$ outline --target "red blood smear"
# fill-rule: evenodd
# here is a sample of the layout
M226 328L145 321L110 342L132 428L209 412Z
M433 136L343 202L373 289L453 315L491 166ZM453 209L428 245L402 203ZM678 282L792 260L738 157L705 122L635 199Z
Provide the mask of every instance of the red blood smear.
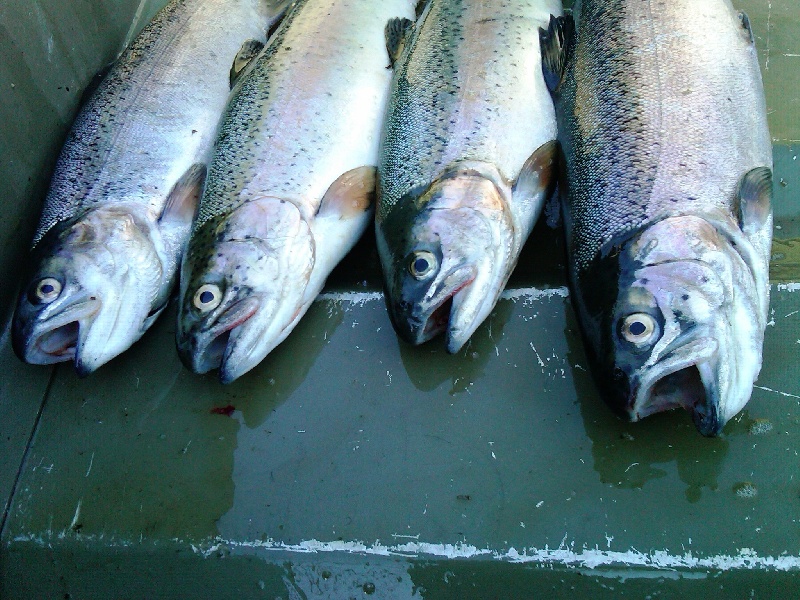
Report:
M227 416L231 416L236 409L233 405L229 405L222 407L218 407L212 408L210 412L213 414L218 414Z

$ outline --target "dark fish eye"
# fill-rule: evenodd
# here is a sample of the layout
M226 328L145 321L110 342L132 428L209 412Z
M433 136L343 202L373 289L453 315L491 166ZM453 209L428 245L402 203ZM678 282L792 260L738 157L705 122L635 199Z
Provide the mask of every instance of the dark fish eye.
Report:
M219 306L222 300L222 292L218 285L212 284L204 284L198 288L194 296L193 301L194 307L202 313L210 311Z
M436 258L431 252L425 251L419 251L413 253L409 262L408 269L412 276L418 279L423 279L432 273L437 268L437 262Z
M51 277L47 277L40 280L33 286L28 295L32 304L47 304L52 302L59 296L62 289L62 285L58 280Z
M621 335L624 340L638 346L650 344L658 338L658 325L653 317L646 313L635 313L623 318L621 325Z

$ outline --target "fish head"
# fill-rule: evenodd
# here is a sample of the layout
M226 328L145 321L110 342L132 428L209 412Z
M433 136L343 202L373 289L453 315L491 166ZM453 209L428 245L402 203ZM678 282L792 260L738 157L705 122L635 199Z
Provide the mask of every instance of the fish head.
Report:
M604 269L606 283L600 282L601 273L595 273L593 289L583 289L582 300L591 326L583 327L595 376L608 404L620 414L634 421L655 413L681 407L691 412L697 429L705 436L718 435L729 419L739 412L749 399L760 368L768 289L758 260L747 252L747 240L732 227L718 226L696 216L669 217L646 228L607 257L615 264L616 277ZM611 307L602 308L602 303L610 300Z
M505 284L512 260L513 227L506 200L507 194L493 179L475 170L463 169L439 178L415 200L401 201L377 228L377 242L383 268L387 304L392 321L399 335L414 346L425 342L446 331L448 352L457 352L491 311Z
M154 244L154 219L147 216L143 207L110 205L88 211L76 220L61 223L47 233L33 251L34 272L19 295L12 330L12 342L16 353L24 361L35 364L50 364L72 360L79 375L87 375L129 347L141 336L165 306L168 298L163 285L164 271L158 250Z
M293 202L271 197L261 197L249 201L223 216L206 222L195 232L182 264L177 346L184 364L194 372L204 373L219 367L221 381L229 383L254 367L286 337L313 298L307 298L306 289L314 263L315 245L308 221Z

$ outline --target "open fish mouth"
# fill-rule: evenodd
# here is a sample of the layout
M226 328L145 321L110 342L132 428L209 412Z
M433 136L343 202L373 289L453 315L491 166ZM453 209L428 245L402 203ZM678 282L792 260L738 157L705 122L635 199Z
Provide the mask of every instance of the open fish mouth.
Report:
M14 343L16 351L26 362L43 365L69 361L74 359L78 368L80 361L79 350L80 340L85 338L86 329L90 327L95 317L101 308L101 302L95 298L77 302L48 319L35 324L29 329L31 335L27 336L24 330L15 335Z
M450 318L453 302L453 294L447 297L431 314L425 323L422 329L422 339L429 340L443 332L446 331Z
M76 354L76 348L79 336L80 326L79 321L73 321L64 325L47 331L41 334L36 341L35 346L37 351L54 359L54 362L70 360L74 358Z
M643 380L633 395L634 401L629 410L629 417L634 422L653 414L678 408L682 408L691 413L696 427L702 435L711 437L718 435L727 421L721 413L721 401L717 358L714 356L674 361L657 375Z
M703 380L699 366L693 365L666 375L652 385L648 399L642 401L640 409L636 411L633 420L637 420L652 414L677 408L683 408L691 413L697 429L705 436L713 436L718 435L724 424L719 417L718 402L713 393L713 389L708 389Z

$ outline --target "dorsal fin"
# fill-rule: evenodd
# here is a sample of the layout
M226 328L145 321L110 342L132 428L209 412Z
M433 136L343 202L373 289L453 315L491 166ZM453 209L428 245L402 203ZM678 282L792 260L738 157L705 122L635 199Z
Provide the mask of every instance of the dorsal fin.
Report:
M234 58L230 71L229 80L230 86L232 89L240 75L250 63L260 52L264 48L265 44L259 40L255 39L249 39L244 42Z
M558 17L551 15L547 31L539 28L542 59L542 68L545 81L551 92L556 91L564 76L569 58L573 51L575 36L575 24L572 15Z
M400 57L405 47L407 39L414 27L414 22L406 18L392 18L387 23L385 27L385 35L386 47L390 61L390 67L394 67L394 65Z
M741 11L737 14L741 23L742 27L745 31L751 43L755 44L755 38L753 33L751 24L750 20L748 16L745 12Z

